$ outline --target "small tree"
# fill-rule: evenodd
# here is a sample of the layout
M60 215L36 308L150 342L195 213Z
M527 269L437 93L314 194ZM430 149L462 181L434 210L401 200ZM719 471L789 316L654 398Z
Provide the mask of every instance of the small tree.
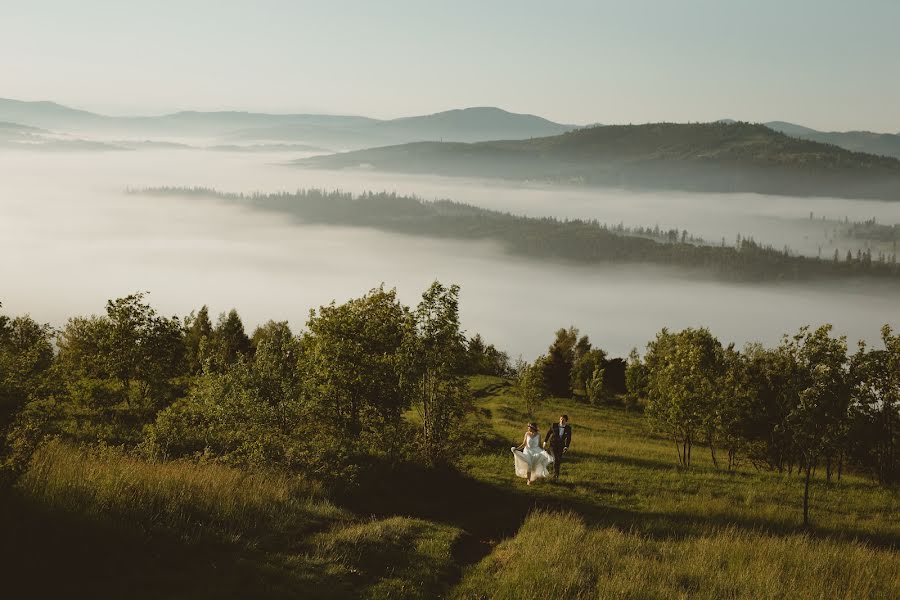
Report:
M606 366L606 353L602 350L598 348L590 348L585 351L578 353L572 368L571 377L571 388L573 392L581 393L588 397L588 388L591 383L594 374L598 369L604 370Z
M211 367L220 372L224 371L227 366L235 363L242 357L249 357L253 349L249 338L246 333L243 323L238 313L234 308L227 313L221 313L215 327L209 344L205 346L202 352L205 360L209 362Z
M408 340L408 355L414 378L418 406L422 417L422 440L426 458L431 461L442 462L451 457L443 449L450 434L468 406L469 394L467 383L463 375L466 351L465 338L460 330L458 302L459 286L453 284L448 288L436 281L422 294L422 299L414 313L414 334Z
M534 414L534 410L537 405L548 396L547 386L544 377L544 367L543 363L546 357L541 356L536 359L534 363L530 364L520 358L517 362L515 367L516 379L516 385L519 395L524 399L526 412L531 418Z
M867 469L872 471L881 484L891 484L897 480L897 451L900 417L900 335L893 335L890 327L886 325L881 330L884 349L867 350L864 342L859 342L859 351L853 356L850 367L852 390L851 419L852 432L851 447L857 460Z
M690 466L692 445L700 436L704 436L710 445L713 461L716 461L714 444L717 421L713 407L720 393L720 380L724 371L724 364L721 345L706 328L696 329L688 328L677 334L671 334L664 328L648 346L646 361L648 381L648 415L657 427L671 435L675 442L680 465Z
M586 386L586 397L589 402L594 405L598 405L605 401L606 395L605 393L604 370L598 366L594 370L592 375Z
M213 334L213 327L209 317L208 307L204 304L196 314L192 312L184 321L185 360L187 365L187 372L193 375L200 373L203 367L203 362L201 350L204 344L208 344Z
M849 392L849 382L846 367L847 363L846 342L844 337L830 338L831 325L823 325L811 333L805 326L792 339L782 342L786 349L793 357L798 368L796 382L797 402L788 416L788 424L794 446L798 451L804 473L803 520L804 526L809 525L809 493L812 470L820 456L834 448L842 438L848 426Z
M642 362L636 348L633 348L629 354L625 371L626 397L627 405L637 407L646 399L647 395L648 380L645 366Z
M556 338L549 348L543 363L544 376L550 395L558 397L571 397L571 376L576 356L576 346L578 346L578 330L572 326L568 329L559 329L556 333Z
M47 382L47 375L53 363L52 330L48 325L38 323L28 316L22 316L11 319L0 314L0 449L1 451L9 427L16 415L30 399L41 396Z

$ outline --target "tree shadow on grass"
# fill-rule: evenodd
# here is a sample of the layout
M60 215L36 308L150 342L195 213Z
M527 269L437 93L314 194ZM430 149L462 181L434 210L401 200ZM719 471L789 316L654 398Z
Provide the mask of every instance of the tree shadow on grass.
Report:
M283 557L248 548L245 544L222 541L187 542L175 535L156 531L150 533L124 523L112 523L48 509L13 492L4 492L0 502L0 564L4 565L3 590L8 598L55 598L70 597L155 599L160 598L276 598L302 595L313 587L327 592L328 586L315 580L320 576L311 565L288 564Z
M498 395L512 388L513 387L511 383L504 381L505 382L492 383L482 388L473 390L473 396L475 400Z

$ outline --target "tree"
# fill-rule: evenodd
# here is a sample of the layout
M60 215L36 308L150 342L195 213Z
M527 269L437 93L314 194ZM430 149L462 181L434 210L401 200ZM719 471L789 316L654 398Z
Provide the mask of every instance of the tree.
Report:
M218 321L214 329L209 345L203 348L202 353L205 360L209 360L213 368L221 372L229 365L233 364L243 357L249 357L252 352L252 346L249 338L246 333L241 319L237 311L232 308L229 312L220 314Z
M47 376L53 362L52 331L49 325L38 323L28 316L9 318L0 314L0 447L2 447L8 430L16 415L29 400L42 396L47 383Z
M185 358L187 366L187 373L194 375L199 374L203 368L203 360L202 351L205 345L209 344L213 334L213 326L210 320L207 306L203 305L195 315L194 311L184 319L184 326Z
M467 407L469 398L467 383L462 374L465 356L465 339L460 330L458 305L459 287L453 284L448 288L436 281L423 293L421 301L414 312L415 326L415 335L409 338L408 353L415 377L415 385L417 392L417 403L422 419L422 442L427 460L441 462L450 458L444 450L447 438L455 431L455 426Z
M809 524L809 491L812 470L821 456L835 449L845 435L848 424L850 391L847 369L847 351L845 337L835 338L830 337L831 325L826 324L811 332L808 327L802 328L793 338L784 340L782 344L798 366L795 389L797 400L787 419L792 441L799 454L804 472L803 521L805 527Z
M556 333L556 338L549 348L543 365L544 371L544 376L550 395L558 397L571 397L571 375L576 356L576 346L579 342L577 328L571 327L567 329L559 329ZM578 349L583 351L583 345Z
M866 469L872 472L881 484L893 484L898 477L897 454L898 436L900 436L900 360L900 335L893 335L890 327L886 324L881 331L884 348L867 350L864 342L859 342L859 350L851 359L850 368L852 392L851 415L851 449L857 461Z
M791 469L796 458L788 422L788 416L796 403L796 395L793 391L797 367L792 355L785 346L767 350L759 344L749 344L742 353L743 386L747 389L745 398L748 403L743 412L740 426L750 459L756 465L778 470Z
M298 399L301 395L303 384L301 369L304 366L300 341L293 334L287 322L269 321L254 331L252 339L255 350L253 358L253 373L261 400L271 406L277 406L285 399ZM283 426L290 426L289 422L284 422Z
M588 397L588 388L592 381L594 375L597 370L604 370L606 366L606 354L602 349L589 347L576 353L570 376L570 385L573 392L581 393Z
M604 385L604 370L600 366L596 366L593 373L585 388L587 401L594 405L600 405L605 399L606 395Z
M626 399L629 406L638 406L646 399L648 391L648 380L645 366L642 362L636 348L633 348L629 354L625 371Z
M498 350L491 344L486 344L480 333L476 335L468 340L466 352L466 372L470 374L476 374L498 376L504 376L510 371L508 354Z
M668 433L675 442L681 466L690 466L692 445L699 437L704 436L709 444L713 461L716 462L714 443L717 420L713 407L719 394L721 378L724 372L724 363L721 344L706 328L696 329L688 328L676 334L670 333L664 328L650 344L645 358L648 378L648 415L657 428Z
M338 305L334 303L320 308L317 314L313 311L307 324L308 332L303 341L311 392L324 417L352 439L364 432L397 425L403 412L411 403L411 378L406 351L412 325L410 312L397 299L395 290L386 291L380 286L360 298Z
M71 318L59 337L60 363L70 384L79 385L90 382L92 391L88 392L87 399L90 404L129 403L136 399L140 405L159 406L171 400L174 389L172 380L183 372L184 349L181 326L177 318L161 317L144 299L147 294L138 293L107 302L105 317Z
M547 359L543 356L539 356L532 365L520 358L517 362L515 368L516 389L525 402L526 413L531 417L534 415L534 410L537 405L548 396L547 386L544 377L544 367L543 363Z

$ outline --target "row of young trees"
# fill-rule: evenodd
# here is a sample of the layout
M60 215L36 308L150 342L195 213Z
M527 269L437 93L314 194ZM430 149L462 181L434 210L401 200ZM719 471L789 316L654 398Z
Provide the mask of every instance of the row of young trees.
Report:
M898 480L897 448L900 438L900 338L886 324L882 330L883 349L870 348L860 341L857 352L848 356L846 338L832 336L830 324L814 330L804 327L772 349L753 343L740 351L731 346L724 347L707 329L688 329L675 333L663 329L647 347L643 360L633 351L625 374L629 397L646 405L646 413L656 428L673 439L680 465L689 466L695 442L707 445L714 465L719 466L718 450L727 452L727 466L730 470L741 456L758 467L792 472L795 466L805 476L804 523L808 523L809 484L813 470L823 465L829 483L835 473L839 479L846 463L868 472L885 485Z
M403 306L392 289L377 288L360 298L312 310L303 333L295 336L286 322L267 322L248 337L237 311L225 312L214 325L205 307L183 319L159 315L140 293L109 301L104 315L72 318L58 332L27 317L0 317L0 425L6 466L21 466L37 443L48 436L59 436L79 442L123 445L162 459L203 455L215 460L270 467L278 465L336 481L351 481L361 465L376 456L413 457L435 463L448 455L439 451L445 432L453 430L469 403L466 374L477 372L500 373L508 369L506 357L479 337L468 341L459 329L458 287L433 283L416 307ZM418 419L403 418L413 408Z

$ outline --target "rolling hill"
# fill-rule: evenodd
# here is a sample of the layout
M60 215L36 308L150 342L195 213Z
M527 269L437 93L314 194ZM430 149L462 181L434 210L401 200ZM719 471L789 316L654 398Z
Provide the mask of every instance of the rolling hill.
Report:
M789 195L813 195L900 200L900 160L850 151L832 145L794 138L759 124L718 122L703 124L663 123L578 129L560 135L524 140L508 140L474 143L420 142L304 159L293 162L298 166L334 169L361 167L390 171L458 176L490 177L543 182L716 192L752 192Z
M44 129L7 122L0 122L0 149L52 151L96 151L123 150L127 148L107 143L81 139L71 136L58 134Z
M900 158L900 134L878 133L868 131L824 132L785 122L775 121L766 123L768 127L794 137L835 145L853 151Z
M70 108L53 102L29 102L0 98L0 121L7 121L29 126L81 134L96 133L143 137L181 136L219 137L230 143L243 142L266 143L299 143L311 146L348 149L425 140L448 140L470 142L494 139L521 139L559 134L576 126L555 123L537 116L511 113L498 108L482 107L446 111L428 115L382 120L358 116L307 114L274 114L232 111L199 112L185 111L158 116L113 117Z

